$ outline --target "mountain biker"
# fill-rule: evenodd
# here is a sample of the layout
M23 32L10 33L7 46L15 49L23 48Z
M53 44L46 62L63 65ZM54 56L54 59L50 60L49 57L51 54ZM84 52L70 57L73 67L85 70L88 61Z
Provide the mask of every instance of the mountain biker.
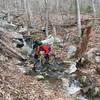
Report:
M33 45L32 56L34 57L35 63L35 64L39 61L40 57L45 58L45 64L48 64L49 62L49 53L51 48L50 47L48 44L42 44L42 42L36 41L34 41ZM34 69L34 68L33 67L33 69Z
M35 55L39 55L42 56L40 55L44 56L44 57L46 61L47 64L49 62L49 58L50 46L48 44L44 44L40 46L38 46L35 50Z

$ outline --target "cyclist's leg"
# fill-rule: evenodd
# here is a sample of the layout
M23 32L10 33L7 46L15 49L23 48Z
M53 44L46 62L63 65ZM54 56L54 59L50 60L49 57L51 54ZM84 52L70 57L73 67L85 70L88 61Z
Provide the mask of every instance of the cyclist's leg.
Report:
M47 53L44 58L45 58L45 63L48 64L49 64L49 55Z
M34 64L32 70L36 71L36 66L39 61L38 55L36 53L34 56Z
M43 67L40 59L36 59L36 61L34 65L33 70L38 73L40 73L42 71Z

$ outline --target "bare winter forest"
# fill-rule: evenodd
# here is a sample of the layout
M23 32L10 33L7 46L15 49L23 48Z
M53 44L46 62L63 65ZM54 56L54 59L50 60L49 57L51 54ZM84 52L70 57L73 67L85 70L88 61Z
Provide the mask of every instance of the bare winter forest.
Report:
M100 100L100 0L0 0L0 100Z

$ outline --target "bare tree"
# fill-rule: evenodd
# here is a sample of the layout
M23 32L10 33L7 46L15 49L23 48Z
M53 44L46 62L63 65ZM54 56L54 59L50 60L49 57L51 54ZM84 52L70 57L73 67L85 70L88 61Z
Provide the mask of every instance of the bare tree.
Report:
M27 3L27 0L24 0L24 3L25 15L27 22L29 28L32 24L32 16L33 18L32 13L30 7L30 2L28 1Z
M45 2L45 24L46 32L46 36L48 36L48 32L49 34L48 29L48 0L44 0Z
M95 27L96 21L96 11L95 4L95 0L91 0L92 2L93 12L94 22L93 23Z
M78 34L80 38L81 36L81 20L80 11L79 0L75 0L76 6L76 12L77 18L77 22Z

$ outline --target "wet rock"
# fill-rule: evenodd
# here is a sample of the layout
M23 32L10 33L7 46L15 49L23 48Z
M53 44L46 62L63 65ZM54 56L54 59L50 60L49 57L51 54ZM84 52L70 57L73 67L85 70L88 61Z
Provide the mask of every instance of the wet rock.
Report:
M64 72L68 74L72 74L73 73L77 70L76 65L76 63L74 63L70 65Z
M73 46L69 46L67 50L68 55L68 59L69 58L75 55L77 48L76 47L72 45Z
M54 79L61 79L63 77L63 73L62 73L58 71L54 72L56 71L51 71L47 72L48 75L47 76Z
M69 94L74 94L80 91L81 87L80 89L79 82L77 80L73 80L75 81L72 81L70 85L67 89Z
M89 100L85 98L86 97L81 96L76 98L79 100Z
M56 64L53 64L49 66L50 69L55 72L55 71L62 72L64 70L64 66L59 64L60 65Z

